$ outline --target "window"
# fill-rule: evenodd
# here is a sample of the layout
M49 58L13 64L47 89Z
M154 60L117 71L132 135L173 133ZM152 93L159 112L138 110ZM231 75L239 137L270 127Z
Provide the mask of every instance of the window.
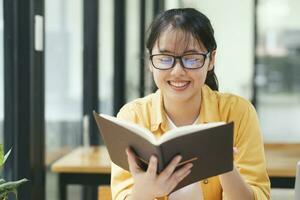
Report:
M257 69L256 83L257 89L257 106L263 131L265 135L265 141L270 142L300 142L300 127L299 123L300 113L300 36L300 13L299 15L300 3L298 0L281 1L275 0L259 0L258 3L257 13L258 39L256 51L257 61L256 65Z
M126 1L126 46L125 44L126 50L125 49L126 57L126 101L130 101L139 97L139 82L140 66L140 61L144 55L141 55L139 47L140 43L140 19L141 21L140 14L140 2L136 0Z
M113 8L114 4L114 1L107 1L101 0L99 3L99 55L99 68L98 72L99 82L99 101L100 99L99 105L101 113L113 114L113 78L114 60L113 56L114 54L113 49L114 45L113 41L114 37L114 12Z
M82 30L83 25L82 18L82 0L45 0L45 17L46 21L45 30L46 34L45 65L45 100L46 156L47 165L51 164L54 160L60 157L65 153L69 151L73 148L81 144L82 138L82 87L83 83L82 66L83 45L82 38L83 31ZM56 178L57 179L56 175L48 171L46 181L46 189L47 199L58 199ZM77 193L81 191L77 189L72 192L74 199L81 197Z

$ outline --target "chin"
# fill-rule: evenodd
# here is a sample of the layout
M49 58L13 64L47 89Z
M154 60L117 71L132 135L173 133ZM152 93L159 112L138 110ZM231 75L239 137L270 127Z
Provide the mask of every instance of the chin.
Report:
M189 101L192 97L194 95L188 94L190 95L186 94L176 94L172 93L172 94L167 95L168 99L172 100L174 102L185 102Z

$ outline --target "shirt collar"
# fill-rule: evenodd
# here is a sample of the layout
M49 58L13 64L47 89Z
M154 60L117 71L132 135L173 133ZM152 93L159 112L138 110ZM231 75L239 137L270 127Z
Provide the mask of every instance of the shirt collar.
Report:
M199 123L205 123L221 121L220 120L218 100L218 92L212 90L206 85L205 84L202 88L201 93L201 99L200 114L200 118L198 122Z
M218 108L218 99L217 94L216 92L211 90L207 85L204 85L201 90L201 100L200 113L200 117L197 122L197 124L202 123L204 123L220 121L220 118ZM164 133L165 132L169 129L168 127L166 115L163 105L163 100L162 95L160 90L157 90L152 98L152 110L151 110L153 114L151 118L151 132L155 132L160 126Z
M153 114L151 118L151 127L150 127L152 132L156 131L160 126L162 126L161 127L163 131L164 132L168 130L167 120L166 115L164 109L163 102L163 98L160 90L158 89L155 93L152 99L152 112Z

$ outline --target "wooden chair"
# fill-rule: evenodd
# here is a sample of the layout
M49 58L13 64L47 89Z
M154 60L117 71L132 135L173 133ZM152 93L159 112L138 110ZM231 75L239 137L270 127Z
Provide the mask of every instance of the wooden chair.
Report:
M98 191L98 200L112 200L111 193L111 191L110 186L99 186Z

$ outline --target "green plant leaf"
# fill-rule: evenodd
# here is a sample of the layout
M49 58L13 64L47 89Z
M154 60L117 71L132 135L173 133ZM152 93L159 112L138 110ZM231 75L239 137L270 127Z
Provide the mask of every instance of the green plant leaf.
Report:
M14 194L16 199L18 199L18 193L16 188L12 191Z
M7 195L7 193L4 193L0 194L0 200L6 200L7 198L8 193Z
M3 146L4 145L0 144L0 165L1 167L4 163L4 153Z
M3 144L0 144L0 166L4 166L3 165L6 161L11 152L12 149L10 149L4 156L4 153Z
M4 179L0 179L0 185L6 182Z
M5 154L3 163L5 163L7 159L11 152L12 148Z
M5 192L12 192L20 185L28 181L28 180L24 178L25 179L23 179L16 181L12 181L4 183L0 185L0 194L4 193Z

